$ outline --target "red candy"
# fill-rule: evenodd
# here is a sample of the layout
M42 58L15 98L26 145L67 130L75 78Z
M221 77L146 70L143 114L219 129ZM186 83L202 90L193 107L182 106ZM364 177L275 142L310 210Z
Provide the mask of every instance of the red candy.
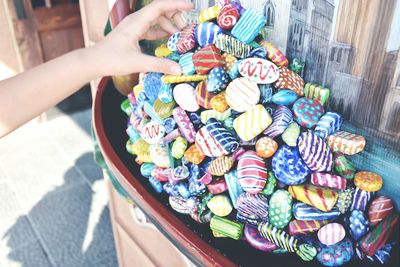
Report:
M191 50L195 47L196 43L195 38L194 31L197 25L195 24L191 24L193 25L189 26L182 30L180 37L177 42L177 48L180 53L185 53Z
M193 54L192 59L195 69L198 74L204 75L208 73L212 68L217 67L221 67L224 65L224 61L221 55L219 50L212 44L210 44L199 50L195 53Z
M217 21L218 25L223 29L227 30L231 29L235 25L239 18L239 13L237 9L230 4L227 4L223 6L218 14Z

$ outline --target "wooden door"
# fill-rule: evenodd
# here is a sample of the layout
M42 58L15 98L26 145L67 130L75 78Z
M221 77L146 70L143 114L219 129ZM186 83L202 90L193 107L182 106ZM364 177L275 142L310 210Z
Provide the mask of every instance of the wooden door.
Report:
M65 53L84 46L81 20L78 0L7 0L10 15L12 18L17 44L23 67L23 69L28 69L43 62L47 61Z

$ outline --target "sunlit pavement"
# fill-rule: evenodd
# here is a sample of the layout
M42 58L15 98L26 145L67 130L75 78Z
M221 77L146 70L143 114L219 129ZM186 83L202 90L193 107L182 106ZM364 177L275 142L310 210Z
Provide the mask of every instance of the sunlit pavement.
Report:
M14 266L117 266L116 256L107 202L107 195L100 168L93 161L91 133L91 110L86 110L69 116L61 113L52 116L48 121L40 123L32 122L0 140L0 267Z

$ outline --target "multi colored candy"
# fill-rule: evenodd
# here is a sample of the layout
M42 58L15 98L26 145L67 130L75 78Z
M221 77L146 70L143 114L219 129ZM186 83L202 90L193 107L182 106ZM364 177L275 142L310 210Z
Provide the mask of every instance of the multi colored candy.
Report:
M320 242L327 246L333 245L341 241L345 236L345 230L343 226L341 224L337 223L329 223L321 228L318 232L318 238Z
M238 178L239 182L243 189L245 191L252 194L256 194L260 192L264 187L266 183L267 175L267 169L265 163L262 158L257 156L256 152L252 151L247 151L241 155L240 159L239 159L237 168L238 172Z
M327 224L329 222L326 220L291 220L288 226L288 230L289 234L294 236L299 235L305 235L313 233L317 231L323 226Z
M326 212L331 210L334 206L336 202L338 196L337 192L330 189L322 188L311 185L301 184L303 185L293 185L289 186L288 190L291 195L296 199L312 206L322 211Z
M237 240L241 238L243 233L243 224L229 220L225 218L222 218L218 216L213 216L210 222L210 226L211 230L224 235L233 239Z
M352 155L360 152L364 149L366 142L365 138L359 135L358 135L343 131L340 131L328 136L327 143L334 152L339 151L337 152L342 152L348 155Z

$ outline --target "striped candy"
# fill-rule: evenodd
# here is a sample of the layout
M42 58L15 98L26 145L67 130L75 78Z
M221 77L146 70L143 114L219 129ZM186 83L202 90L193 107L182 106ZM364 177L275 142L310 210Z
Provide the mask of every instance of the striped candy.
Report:
M333 208L336 202L338 196L338 192L328 189L324 188L316 187L312 185L303 184L301 185L293 185L289 186L288 190L291 195L296 199L300 201L310 205L324 212L329 211Z
M229 199L230 198L225 195L214 195L207 204L207 206L215 215L223 217L228 215L231 213L232 209L232 205Z
M288 61L284 54L278 49L266 40L264 40L259 44L266 50L268 58L279 67L283 67L281 66L287 67L288 63Z
M258 229L262 236L281 248L289 252L294 253L294 252L305 261L310 261L316 256L317 252L316 248L311 245L305 244L301 244L300 240L295 237L290 235L284 231L277 228L267 222L258 224Z
M187 53L183 55L182 55L179 60L179 65L181 66L181 70L183 74L187 75L191 75L195 73L195 68L192 59L192 57L194 53Z
M371 198L373 197L374 193L375 192L368 192L358 188L356 188L353 194L353 198L352 203L350 207L350 211L355 210L365 211Z
M304 92L306 97L309 98L319 101L321 104L321 105L325 105L325 104L329 98L330 92L331 91L327 88L323 88L322 86L316 84L308 83L307 83L304 88Z
M145 78L143 84L144 82L144 93L151 103L153 103L156 99L158 97L159 91L162 85L161 79L162 75L161 73L148 73Z
M323 226L327 224L329 222L326 220L303 220L305 221L299 220L294 220L290 222L288 226L288 230L289 234L294 236L299 235L305 235L316 232L317 231Z
M298 202L293 205L293 216L298 220L306 221L311 220L328 220L328 221L336 219L340 214L340 211L336 208L331 209L329 212L324 212L312 206L308 205L304 203Z
M158 98L161 102L165 103L169 103L173 101L173 92L171 84L168 84L162 83L158 94Z
M272 120L271 117L262 104L258 104L251 109L237 117L233 122L233 126L236 132L243 141L249 141L255 137L259 134L270 125Z
M218 34L223 33L222 29L217 25L215 23L209 22L203 22L198 25L195 31L195 37L199 45L203 47L207 45L215 43L216 37L217 39Z
M193 75L163 75L161 80L165 83L174 83L193 82L197 82L201 81L206 80L207 76L205 75L200 75L197 74Z
M385 196L380 196L376 198L371 202L371 203L368 210L368 216L370 224L373 226L380 222L381 221L391 213L394 209L393 203L392 203L391 199Z
M270 252L278 248L275 244L264 238L262 236L258 230L257 226L247 223L244 228L244 236L246 240L250 245L259 250L267 252Z
M333 175L329 173L323 173L315 172L311 174L311 183L314 185L319 186L332 188L341 190L346 188L347 180L337 175Z
M185 53L191 50L195 47L196 43L194 33L196 26L196 24L191 24L193 25L188 26L182 30L179 38L176 45L177 49L180 53Z
M339 242L344 238L346 233L344 228L341 224L337 223L329 223L321 228L318 232L318 238L321 243L326 245L327 246L333 245Z
M272 120L273 122L263 133L267 136L274 138L277 136L282 134L286 129L289 125L289 124L292 120L293 116L291 111L290 110L290 109L285 106L278 106L274 112L273 114L273 118Z
M179 159L182 158L187 148L187 140L180 136L176 138L176 139L173 143L171 150L171 154L175 159Z
M231 29L236 23L239 17L240 16L238 11L235 7L230 4L225 4L221 9L218 14L217 20L218 24L222 29L227 30Z
M210 222L210 227L213 232L216 232L233 239L238 240L242 237L243 231L243 224L236 222L217 216L213 216Z
M236 204L236 208L238 212L243 216L256 220L260 222L264 221L268 221L268 200L266 196L259 194L255 194L257 195L246 193L242 193L238 198Z
M366 142L365 138L362 136L343 131L340 131L328 136L327 141L328 146L335 152L337 151L342 152L348 155L353 155L360 152L364 149Z
M226 90L226 100L229 106L233 109L238 112L244 112L249 110L255 106L259 102L260 96L260 91L256 83L244 77L240 77L242 78L237 78L231 82L229 84Z
M298 140L298 146L300 154L302 158L309 168L313 171L319 172L330 171L332 170L333 162L333 157L331 152L329 148L326 144L323 139L316 135L311 132L306 132L301 134Z
M214 195L220 194L227 191L228 190L227 185L225 182L224 178L220 177L213 179L210 183L206 185L209 192Z
M334 167L335 173L341 176L346 179L353 179L355 174L356 169L354 167L350 161L348 160L344 154L345 153L338 152L336 153L334 153Z
M211 100L215 95L209 92L206 88L206 81L201 81L197 86L195 91L197 103L201 106L207 109L209 109L211 108L211 104L210 102Z
M280 74L279 78L274 84L275 88L280 89L288 89L293 91L299 96L303 96L304 94L304 80L296 73L285 67L281 67L280 70Z
M198 74L207 74L212 68L217 67L221 67L224 65L224 61L221 55L220 56L220 52L213 44L209 44L196 52L195 53L192 57L193 63Z
M215 46L219 49L227 53L239 58L244 58L248 57L251 51L251 46L243 42L242 42L231 36L226 34L219 34L216 41L215 42Z
M244 192L241 186L238 179L237 171L236 169L229 172L224 175L225 181L227 185L229 194L234 207L237 208L236 203L239 196Z
M392 232L398 225L398 215L392 214L382 221L371 231L360 240L358 246L362 253L368 256L372 256L380 249L385 245Z
M200 115L201 122L204 124L206 124L209 119L213 118L219 121L224 121L229 117L231 116L231 110L229 109L223 112L219 112L214 110L206 110L201 112Z
M254 151L248 151L243 153L240 158L237 165L238 175L239 182L243 189L245 191L252 194L256 194L262 191L266 183L267 175L267 169L265 163L262 158L258 157Z
M201 12L198 19L200 23L201 22L209 21L211 20L216 19L220 9L220 7L215 5L215 6L210 7L205 9L202 11Z
M195 112L200 108L199 105L196 100L195 89L190 84L186 83L181 83L177 85L176 85L173 90L173 95L176 102L180 107L187 111L191 112Z
M325 140L328 136L340 130L340 128L342 124L342 117L340 114L333 112L326 112L320 119L317 123L315 129L314 128L314 133L319 136Z
M212 175L218 176L222 176L223 175L230 170L233 164L233 161L231 157L226 156L222 156L222 157L215 158L208 167L207 171Z
M180 107L176 107L173 111L173 117L178 126L181 133L189 143L193 143L195 140L195 131L194 127L185 111Z
M143 105L143 109L146 114L154 121L160 124L162 123L162 118L159 117L153 106L149 101L145 101Z
M229 154L236 150L239 146L239 144L231 132L230 132L223 127L222 123L213 118L208 120L207 124L198 131L196 135L196 144L199 150L204 154L210 157L217 157Z
M266 22L266 17L262 15L253 9L247 9L242 15L239 20L233 28L231 34L238 39L246 43L251 43L264 26Z

